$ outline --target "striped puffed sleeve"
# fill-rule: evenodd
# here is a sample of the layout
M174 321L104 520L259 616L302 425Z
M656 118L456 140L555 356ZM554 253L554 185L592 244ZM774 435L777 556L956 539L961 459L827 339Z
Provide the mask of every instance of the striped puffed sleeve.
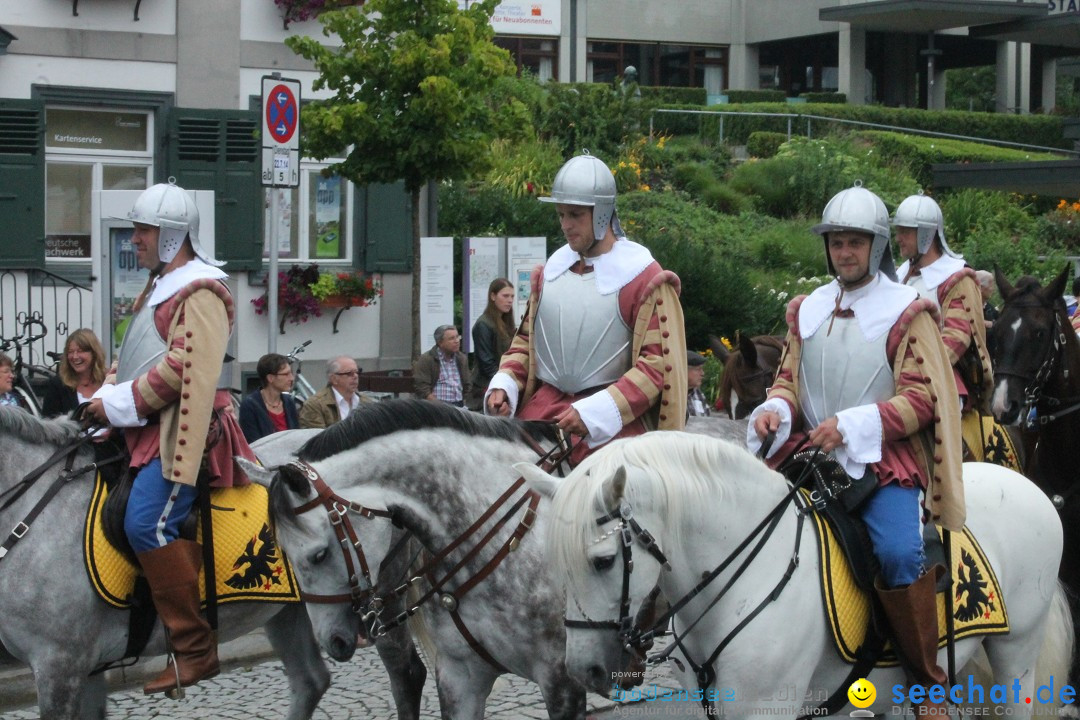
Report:
M921 299L915 301L904 313L891 332L887 342L887 352L894 361L896 388L896 393L891 399L877 404L882 420L883 439L887 442L910 436L926 428L935 416L936 395L932 392L931 383L939 374L946 372L951 380L951 370L933 367L933 359L946 357L940 350L940 340L935 307L929 300ZM902 352L902 359L896 356Z
M943 321L941 335L948 354L951 365L955 366L968 350L974 340L975 330L986 328L981 323L981 309L978 305L981 296L972 270L966 268L957 273L939 288L939 296ZM980 323L977 327L972 323L976 315L973 308L978 310L978 319Z

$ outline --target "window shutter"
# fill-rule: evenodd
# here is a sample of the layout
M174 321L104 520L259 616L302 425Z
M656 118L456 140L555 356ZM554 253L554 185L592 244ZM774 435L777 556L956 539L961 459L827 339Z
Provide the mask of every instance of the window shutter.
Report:
M402 181L391 184L373 184L366 187L364 209L364 236L366 241L364 266L365 272L410 272L413 266L411 198Z
M260 269L263 240L263 190L260 178L261 167L258 111L209 110L174 108L170 115L168 174L175 177L178 185L187 189L213 190L215 194L215 254L217 259L226 261L228 271Z
M45 265L45 211L44 106L40 100L0 99L0 216L3 220L3 227L0 231L0 268L21 269L43 269Z

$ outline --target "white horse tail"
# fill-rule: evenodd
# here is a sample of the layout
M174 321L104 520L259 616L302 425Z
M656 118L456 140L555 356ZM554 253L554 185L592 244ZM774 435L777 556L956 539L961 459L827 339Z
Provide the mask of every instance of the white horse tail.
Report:
M1072 618L1066 588L1058 582L1045 625L1043 641L1036 665L1036 687L1050 683L1050 676L1054 677L1058 687L1065 678L1069 678L1073 659L1075 638Z

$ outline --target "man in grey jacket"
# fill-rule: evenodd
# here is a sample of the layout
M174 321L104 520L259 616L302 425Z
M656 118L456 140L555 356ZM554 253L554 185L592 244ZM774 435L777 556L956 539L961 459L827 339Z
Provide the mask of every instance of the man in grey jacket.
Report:
M471 389L471 379L467 357L460 349L460 336L457 329L452 325L443 325L436 329L434 336L436 343L430 350L420 356L414 365L414 391L416 396L422 399L445 402L459 408L463 408Z

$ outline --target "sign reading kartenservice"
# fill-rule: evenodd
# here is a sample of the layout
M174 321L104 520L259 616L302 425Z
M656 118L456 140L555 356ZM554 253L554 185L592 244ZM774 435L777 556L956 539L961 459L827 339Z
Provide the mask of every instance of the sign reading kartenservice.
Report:
M492 17L491 24L497 34L508 35L531 35L558 36L561 31L561 0L504 0L496 8ZM472 0L458 0L459 7L464 10L471 4Z

